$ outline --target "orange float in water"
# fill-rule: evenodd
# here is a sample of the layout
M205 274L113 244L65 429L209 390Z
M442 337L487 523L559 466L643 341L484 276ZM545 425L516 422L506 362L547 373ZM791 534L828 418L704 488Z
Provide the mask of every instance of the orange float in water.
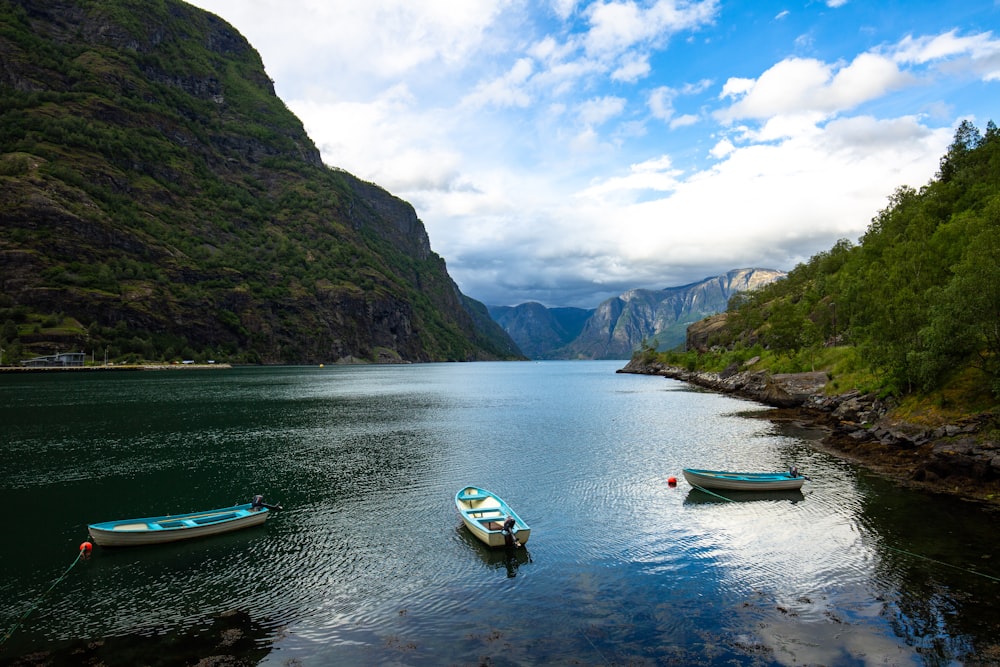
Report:
M677 485L677 478L673 476L672 476L668 478L668 485L672 487Z
M80 551L85 554L89 554L92 550L93 546L89 541L84 541L80 546Z

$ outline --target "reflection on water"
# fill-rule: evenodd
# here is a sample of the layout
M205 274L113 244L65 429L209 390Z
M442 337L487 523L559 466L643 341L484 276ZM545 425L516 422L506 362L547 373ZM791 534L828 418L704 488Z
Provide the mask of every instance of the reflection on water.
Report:
M172 638L198 635L224 614L240 613L254 623L255 660L265 664L493 664L908 665L988 664L999 659L1000 585L994 542L1000 519L976 506L903 490L810 446L814 432L761 420L762 407L660 378L615 374L619 361L411 365L391 367L272 368L160 373L0 375L0 403L5 461L0 490L11 508L0 589L0 628L33 611L0 650L0 660L72 641L134 636ZM257 528L200 540L140 549L98 550L47 595L42 595L75 556L88 522L183 512L244 502L257 492L287 508ZM489 550L464 529L454 507L454 490L468 484L494 489L532 526L531 550ZM784 470L793 464L811 478L800 492L708 494L666 482L685 468Z
M471 533L463 523L457 528L462 542L468 544L469 548L477 553L483 562L489 569L498 571L504 570L508 578L516 577L520 567L532 561L528 547L515 548L509 547L496 549L492 549L486 546Z
M804 500L805 496L801 490L755 491L741 491L737 490L711 491L700 488L692 488L685 499L685 504L695 505L728 502L753 502L757 501L772 502L777 502L781 501L795 503Z

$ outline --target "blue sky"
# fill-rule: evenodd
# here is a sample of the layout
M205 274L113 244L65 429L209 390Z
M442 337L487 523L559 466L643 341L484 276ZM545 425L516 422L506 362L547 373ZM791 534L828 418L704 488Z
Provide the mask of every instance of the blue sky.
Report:
M629 289L675 287L744 266L787 270L845 237L855 243L898 186L922 187L933 177L959 123L967 118L982 130L990 119L1000 123L1000 7L994 0L953 2L840 0L781 2L560 0L194 0L238 29L260 53L278 94L303 123L328 164L372 181L412 204L462 292L492 306L528 302L590 308Z

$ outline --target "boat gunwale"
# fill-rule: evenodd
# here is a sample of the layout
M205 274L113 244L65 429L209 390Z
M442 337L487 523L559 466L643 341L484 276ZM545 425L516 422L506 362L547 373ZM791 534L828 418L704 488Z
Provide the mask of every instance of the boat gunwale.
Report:
M514 533L522 545L526 543L530 535L531 528L502 498L495 493L481 487L469 486L464 486L455 495L455 503L464 524L480 541L491 547L499 547L505 545L504 535L502 529L491 529L485 523L502 523L504 516L511 516L515 521ZM469 507L470 502L494 500L497 504L484 507ZM472 514L494 512L500 515L496 517L476 517ZM471 489L479 492L473 497L465 497Z
M686 480L693 486L698 487L731 490L754 490L765 491L770 490L783 491L800 489L806 478L802 475L793 476L790 472L739 472L686 468L682 471Z
M136 546L171 542L228 532L264 523L270 514L268 507L253 508L251 503L191 513L116 520L89 524L88 533L99 546ZM216 520L199 522L195 520L216 517L221 517ZM180 525L162 525L167 523Z

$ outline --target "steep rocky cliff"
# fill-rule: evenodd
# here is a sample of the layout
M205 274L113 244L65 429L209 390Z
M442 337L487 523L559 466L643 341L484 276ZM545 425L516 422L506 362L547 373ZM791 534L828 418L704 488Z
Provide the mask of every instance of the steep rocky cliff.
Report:
M299 121L276 96L257 52L234 29L219 18L175 0L0 0L0 227L0 314L9 361L12 350L23 356L56 351L110 349L112 357L163 358L180 355L272 363L307 363L342 360L413 361L510 358L520 356L515 345L485 314L485 307L460 293L411 206L377 186L325 165Z

